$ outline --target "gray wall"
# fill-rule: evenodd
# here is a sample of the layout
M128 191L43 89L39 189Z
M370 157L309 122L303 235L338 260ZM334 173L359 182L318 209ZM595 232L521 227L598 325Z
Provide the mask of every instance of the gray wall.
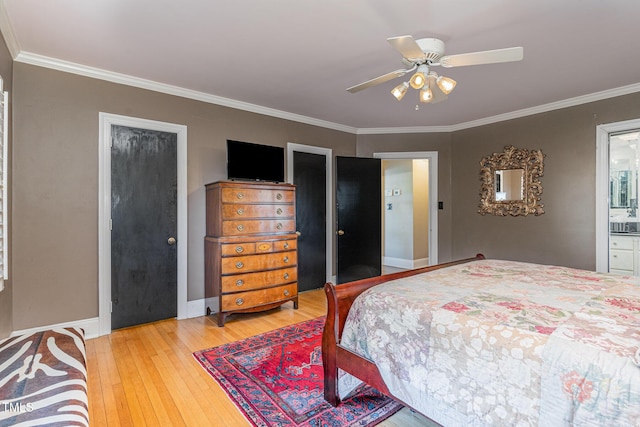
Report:
M439 151L439 200L444 201L444 210L439 211L439 258L441 262L474 255L480 251L489 257L560 265L595 270L595 207L596 125L640 118L640 93L615 98L445 134L358 135L357 155L368 156L381 151ZM481 216L477 211L480 198L479 162L482 158L495 152L502 152L506 145L529 149L541 149L546 156L544 175L541 179L543 187L542 201L546 213L540 216L514 217Z
M226 138L279 146L290 142L332 148L335 155L355 155L355 135L107 82L20 63L14 63L14 79L13 236L13 330L97 317L98 313L98 112L104 112L186 125L188 129L188 300L204 299L204 271L203 238L205 234L204 184L226 178Z
M11 56L2 37L0 37L0 76L2 76L5 90L9 92L9 128L8 165L9 183L11 183L11 162L12 148L11 143L12 139L11 135L12 129L11 123L12 111L12 99L13 95L12 82L12 77L13 73ZM9 232L9 249L8 253L9 259L9 275L10 279L5 281L5 287L4 291L0 292L0 338L8 336L12 330L12 312L13 314L12 299L13 287L11 278L12 274L11 262L13 258L11 248L12 235ZM12 191L9 187L8 209L11 213L11 195ZM11 224L11 215L9 215L9 224Z
M452 133L452 147L453 211L452 254L454 258L481 252L489 257L560 265L595 270L595 208L596 127L601 124L640 118L640 93L624 96ZM539 149L546 155L544 173L541 182L543 186L542 201L546 213L540 216L514 217L482 216L477 213L480 187L479 174L479 160L495 152L502 152L506 145L513 145L518 148Z

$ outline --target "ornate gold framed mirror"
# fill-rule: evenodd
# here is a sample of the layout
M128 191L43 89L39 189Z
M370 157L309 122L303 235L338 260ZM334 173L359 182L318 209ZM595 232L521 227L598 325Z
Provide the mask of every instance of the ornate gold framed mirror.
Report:
M539 215L544 213L544 206L541 202L542 186L539 178L543 176L544 162L544 155L540 149L536 150L518 149L512 146L506 146L502 153L495 153L480 160L480 179L482 183L480 191L480 201L478 213L482 215L489 214L501 216L526 216L530 214Z

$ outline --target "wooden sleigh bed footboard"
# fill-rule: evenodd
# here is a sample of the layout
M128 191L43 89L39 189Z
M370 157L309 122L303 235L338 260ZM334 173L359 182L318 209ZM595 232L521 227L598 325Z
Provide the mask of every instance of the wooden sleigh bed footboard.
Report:
M417 269L364 279L338 285L326 283L324 288L327 299L327 314L322 339L322 353L324 372L324 397L331 405L336 406L340 403L338 384L338 368L356 377L387 395L391 395L374 363L341 346L340 342L348 313L357 296L369 288L386 282L468 262L485 259L484 255L478 254L474 257L440 264Z

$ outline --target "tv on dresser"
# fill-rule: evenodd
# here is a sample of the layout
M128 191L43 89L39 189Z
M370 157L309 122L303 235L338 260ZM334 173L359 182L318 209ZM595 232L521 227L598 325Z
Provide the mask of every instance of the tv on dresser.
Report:
M227 140L227 174L229 180L263 181L269 182L284 182L284 148L253 143L231 140Z

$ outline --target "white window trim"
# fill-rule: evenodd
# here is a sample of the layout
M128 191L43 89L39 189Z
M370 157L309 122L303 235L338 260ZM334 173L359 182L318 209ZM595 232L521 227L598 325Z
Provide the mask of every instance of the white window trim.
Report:
M9 229L8 224L8 99L9 95L7 91L3 91L3 82L0 77L0 91L2 94L1 100L2 106L2 135L0 139L2 146L2 168L0 176L0 190L2 199L0 217L1 222L0 226L1 238L1 249L2 264L0 268L0 291L4 291L4 282L9 278L8 270L9 266L8 261L8 233Z

